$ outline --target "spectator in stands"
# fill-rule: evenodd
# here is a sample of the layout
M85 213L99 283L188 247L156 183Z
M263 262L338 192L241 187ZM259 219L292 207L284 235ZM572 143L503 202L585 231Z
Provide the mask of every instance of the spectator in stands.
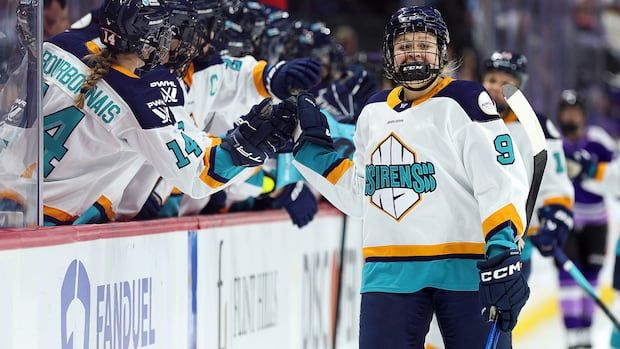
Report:
M44 13L43 17L44 21L44 26L43 30L45 40L60 33L68 29L70 25L67 4L66 0L44 0Z

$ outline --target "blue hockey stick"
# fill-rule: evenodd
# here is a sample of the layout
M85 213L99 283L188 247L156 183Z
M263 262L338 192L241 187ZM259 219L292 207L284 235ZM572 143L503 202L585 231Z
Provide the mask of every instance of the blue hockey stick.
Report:
M489 332L486 345L485 344L485 349L496 349L499 339L500 335L500 331L498 326L497 324L497 320L496 318L493 322L491 330Z
M561 249L556 246L553 251L556 261L577 283L596 303L605 314L612 322L616 329L620 331L620 323L617 318L613 315L609 309L597 295L593 287L581 272L565 254Z

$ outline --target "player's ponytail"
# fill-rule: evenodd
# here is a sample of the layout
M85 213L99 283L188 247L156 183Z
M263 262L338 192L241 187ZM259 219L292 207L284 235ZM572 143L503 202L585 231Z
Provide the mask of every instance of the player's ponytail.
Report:
M104 49L96 53L85 56L86 61L92 64L91 72L82 85L80 92L76 98L75 104L78 108L83 109L87 92L101 80L109 71L114 61L111 51L107 49Z

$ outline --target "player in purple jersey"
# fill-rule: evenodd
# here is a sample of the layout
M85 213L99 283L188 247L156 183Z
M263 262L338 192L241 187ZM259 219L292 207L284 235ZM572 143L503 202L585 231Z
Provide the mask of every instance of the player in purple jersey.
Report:
M574 90L567 90L562 92L559 108L558 122L564 138L564 150L568 158L577 163L582 165L579 171L568 171L572 179L575 191L574 218L575 228L570 232L563 250L583 273L587 279L595 288L598 284L598 276L604 260L608 227L607 209L603 196L586 189L581 181L588 178L603 178L606 166L614 157L615 145L611 137L600 127L586 125L586 103ZM569 349L591 348L590 330L595 304L580 288L567 272L560 268L561 307L567 332Z

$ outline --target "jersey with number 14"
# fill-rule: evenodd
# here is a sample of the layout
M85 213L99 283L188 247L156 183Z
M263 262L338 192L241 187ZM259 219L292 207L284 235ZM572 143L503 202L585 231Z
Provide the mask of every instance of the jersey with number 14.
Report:
M192 196L202 197L218 190L243 169L232 166L229 153L217 146L219 139L208 137L206 133L184 130L176 120L175 113L183 112L184 98L172 98L172 93L163 93L171 89L180 89L178 82L170 74L143 79L121 67L113 65L108 74L87 93L84 108L80 109L74 105L76 96L90 71L81 58L97 50L99 46L78 31L68 31L45 43L42 57L43 65L44 96L43 101L45 154L44 159L44 211L46 219L61 224L70 222L96 202L112 217L111 203L101 196L105 188L116 187L121 191L143 163L148 162L170 183Z

